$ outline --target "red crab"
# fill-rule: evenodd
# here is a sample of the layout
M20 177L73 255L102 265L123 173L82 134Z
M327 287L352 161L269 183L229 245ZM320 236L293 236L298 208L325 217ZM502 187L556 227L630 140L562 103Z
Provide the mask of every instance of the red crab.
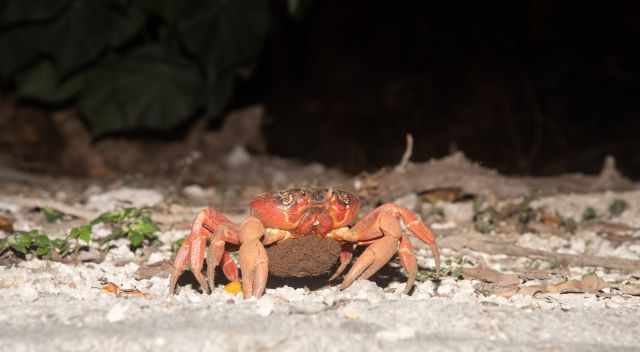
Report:
M260 297L264 292L268 275L268 259L265 247L278 241L295 239L303 236L312 235L333 239L342 243L339 266L329 281L339 276L350 263L355 245L367 245L366 250L357 259L344 278L340 288L347 288L357 279L367 279L377 272L397 253L408 277L405 292L409 292L413 286L417 271L416 257L410 241L402 229L407 229L430 247L435 259L436 272L439 272L440 261L439 252L434 235L414 212L392 203L383 204L366 215L352 226L360 207L360 201L356 195L344 191L328 189L292 189L278 192L261 194L250 203L251 215L240 224L233 223L221 213L211 208L203 209L194 220L190 235L185 239L177 253L170 281L170 293L175 293L177 280L188 266L205 293L214 287L214 269L220 264L226 277L232 281L238 281L238 269L224 245L228 243L239 245L239 260L242 273L242 288L244 297ZM206 280L202 270L206 251L207 265Z

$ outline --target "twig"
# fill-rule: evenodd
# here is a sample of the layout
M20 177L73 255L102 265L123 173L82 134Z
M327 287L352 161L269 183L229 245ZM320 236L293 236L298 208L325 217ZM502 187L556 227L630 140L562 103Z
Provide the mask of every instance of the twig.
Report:
M413 138L412 136L409 132L406 136L406 147L400 162L396 167L394 171L402 173L405 171L408 164L412 155L413 149Z
M453 236L447 237L440 241L439 245L443 248L448 248L456 250L461 250L465 248L490 254L502 254L519 257L526 257L532 259L555 261L572 266L591 267L600 267L619 270L627 272L633 272L640 271L640 260L634 260L616 257L609 257L586 255L585 254L579 255L556 253L540 250L522 247L510 243L496 242L491 242L468 235L466 236Z

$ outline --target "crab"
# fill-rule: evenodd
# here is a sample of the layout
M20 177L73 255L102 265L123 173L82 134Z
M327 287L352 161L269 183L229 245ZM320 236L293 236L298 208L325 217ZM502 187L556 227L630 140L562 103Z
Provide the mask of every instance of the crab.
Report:
M231 247L226 244L239 245L239 262L241 273L242 290L244 298L263 296L267 281L269 261L265 247L280 241L295 240L304 236L318 236L340 242L339 266L328 281L333 281L343 273L351 261L356 246L367 246L344 277L339 289L346 289L357 279L368 279L391 260L396 253L406 273L407 280L404 292L409 293L414 285L417 273L417 265L415 252L406 230L428 245L435 259L435 271L439 273L440 261L439 251L434 235L427 225L411 210L392 203L380 205L353 224L360 209L360 200L355 194L341 190L296 188L277 192L263 193L250 201L250 215L239 224L233 222L220 212L212 208L206 208L199 212L193 222L190 233L182 243L176 255L170 279L170 294L175 294L178 279L186 269L190 269L204 293L208 293L214 287L215 269L220 265L225 276L232 282L239 281L238 269L231 255ZM207 265L206 276L203 272L205 257Z

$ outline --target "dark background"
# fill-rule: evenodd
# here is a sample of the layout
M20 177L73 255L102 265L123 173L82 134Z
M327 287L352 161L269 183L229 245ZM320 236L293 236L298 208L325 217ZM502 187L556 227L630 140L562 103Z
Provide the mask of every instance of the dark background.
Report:
M473 2L426 5L422 2L311 1L301 17L291 16L286 1L275 0L268 2L272 18L263 46L254 62L252 75L236 80L237 85L221 113L210 116L212 130L221 127L226 112L252 104L264 104L267 114L262 126L269 154L306 161L317 161L355 173L398 163L405 148L405 135L410 132L415 139L412 161L424 161L460 150L473 160L508 174L550 175L568 172L596 173L601 167L605 156L613 155L624 175L640 179L640 159L637 134L640 130L638 36L640 29L638 6L633 2L591 4L550 1L524 1L492 4ZM162 131L163 138L182 138L186 126ZM184 124L188 126L208 115L196 114ZM52 108L26 100L19 104L48 109ZM4 83L4 95L12 94L13 85Z
M320 1L304 22L278 21L266 51L262 68L269 81L269 106L273 119L268 126L270 150L274 153L337 164L353 171L397 162L404 148L404 133L412 133L415 139L414 160L424 160L445 155L455 149L462 150L471 158L506 173L543 175L577 171L594 172L600 168L605 154L615 155L623 172L636 178L640 175L640 159L638 155L639 107L638 6L620 3L606 5L565 3L550 1L525 1L509 3L453 3L449 5L419 6L415 3L390 6L386 3L359 1Z

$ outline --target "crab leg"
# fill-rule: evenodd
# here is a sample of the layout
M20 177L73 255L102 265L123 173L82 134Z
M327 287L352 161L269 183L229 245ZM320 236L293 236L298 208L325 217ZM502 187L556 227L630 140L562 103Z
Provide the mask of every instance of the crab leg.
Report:
M185 241L177 252L174 263L174 269L171 274L170 281L170 294L176 293L175 292L178 278L185 270L188 265L189 261L190 247L190 243L186 239Z
M188 267L202 288L203 292L208 293L213 286L215 267L219 264L225 253L224 248L225 243L238 243L235 233L237 232L237 226L228 220L223 214L218 212L211 208L207 208L198 213L193 222L190 234L186 237L176 255L174 263L174 269L170 278L170 294L175 293L178 278ZM202 271L205 258L206 253L208 267L206 279ZM227 268L229 275L233 276L233 269ZM206 249L207 241L211 244Z
M419 219L417 215L408 209L396 206L399 213L408 230L429 246L435 261L435 271L438 275L440 271L440 255L438 247L436 243L436 238L432 231Z
M353 255L354 243L345 243L341 245L341 250L339 258L340 264L336 271L329 279L329 281L332 281L342 274L352 259Z
M207 260L207 274L208 284L211 289L215 288L214 287L215 268L217 267L221 260L225 252L224 248L225 246L224 235L225 227L220 227L215 231L213 238L210 242L208 249L206 260Z
M330 232L327 236L340 241L354 242L360 245L369 245L363 253L357 260L346 275L340 287L342 289L349 287L356 279L368 279L381 268L397 253L408 277L405 292L409 293L414 284L417 271L417 265L414 251L408 238L403 233L401 225L405 225L408 230L430 246L436 261L436 272L439 272L440 261L438 248L433 234L425 224L411 211L393 204L386 204L379 207L364 217L352 228L340 228Z
M410 241L406 236L402 236L400 243L400 247L398 252L401 263L407 274L408 279L406 285L404 293L408 294L411 291L417 275L417 262L414 250L412 245Z
M377 272L381 268L389 262L389 261L398 250L398 239L402 236L400 224L389 211L383 211L378 215L374 225L365 230L370 233L382 233L383 236L371 243L363 253L356 261L345 277L340 287L343 289L348 287L357 279L367 279Z
M191 248L190 267L193 275L199 284L201 288L204 293L209 293L209 287L206 280L204 275L202 274L202 270L205 256L206 238L202 237L197 237L192 241Z
M260 221L254 217L248 217L240 227L238 237L241 243L239 251L240 266L242 273L242 286L244 299L252 296L259 297L263 294L266 285L268 274L268 257L264 246L260 240L265 231L264 227Z
M239 276L238 269L236 264L233 260L228 251L225 251L222 257L221 262L222 270L226 277L230 281L239 281Z

